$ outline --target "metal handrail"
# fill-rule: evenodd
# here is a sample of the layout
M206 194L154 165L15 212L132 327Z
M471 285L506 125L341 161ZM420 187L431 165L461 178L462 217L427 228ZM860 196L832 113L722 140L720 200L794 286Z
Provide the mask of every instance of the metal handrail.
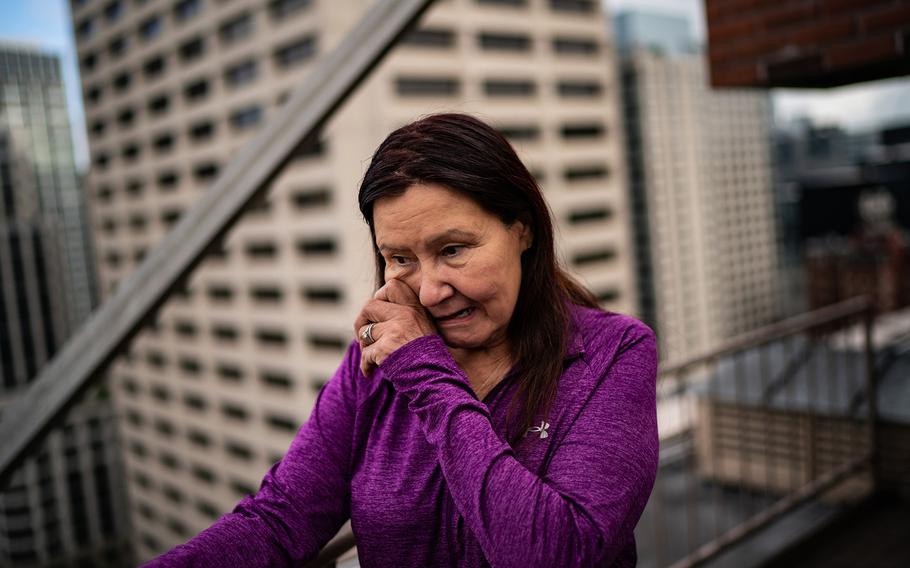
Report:
M326 55L261 131L232 158L217 179L136 269L125 278L112 297L101 305L44 367L29 388L4 410L0 424L0 488L5 484L17 464L91 384L129 341L240 217L245 207L267 188L303 140L318 131L391 49L401 37L432 4L434 0L379 0L335 49Z

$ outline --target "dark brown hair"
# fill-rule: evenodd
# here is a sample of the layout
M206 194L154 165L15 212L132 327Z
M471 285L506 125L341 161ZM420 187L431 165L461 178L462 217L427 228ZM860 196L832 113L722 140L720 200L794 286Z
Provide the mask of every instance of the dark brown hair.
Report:
M474 117L463 114L436 114L406 125L391 133L378 148L366 172L359 191L359 206L373 236L377 286L384 285L385 262L376 245L373 221L373 205L379 198L399 195L415 184L437 184L463 193L507 224L519 221L531 228L533 238L531 247L523 253L520 291L507 333L521 377L514 405L523 401L520 426L509 438L517 438L533 424L538 415L545 416L555 395L570 331L568 302L597 308L595 297L560 267L556 256L550 211L536 182L506 139L493 128Z

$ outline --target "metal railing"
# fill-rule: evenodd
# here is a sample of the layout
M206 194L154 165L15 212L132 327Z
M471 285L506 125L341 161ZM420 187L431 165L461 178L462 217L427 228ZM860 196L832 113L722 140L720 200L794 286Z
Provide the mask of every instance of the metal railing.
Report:
M641 566L696 566L714 558L801 505L820 498L829 503L845 502L866 495L875 485L875 385L872 338L873 312L869 299L857 298L757 330L703 355L661 369L658 381L658 416L662 439L661 463L655 487L637 532Z

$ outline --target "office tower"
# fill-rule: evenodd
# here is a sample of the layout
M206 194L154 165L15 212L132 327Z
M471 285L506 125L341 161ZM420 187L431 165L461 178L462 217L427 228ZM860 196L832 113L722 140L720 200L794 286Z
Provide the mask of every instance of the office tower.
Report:
M436 5L331 120L324 132L303 144L265 197L250 207L222 245L215 249L111 370L120 412L126 417L123 434L140 559L181 542L210 523L256 487L266 469L279 459L351 340L353 320L372 289L372 256L368 233L356 205L357 186L375 148L391 130L430 112L449 110L477 113L509 136L540 181L559 221L561 255L611 309L629 311L635 306L632 263L617 116L619 103L599 2L581 0L447 0ZM242 146L326 52L341 40L372 1L284 0L237 2L201 0L127 2L74 1L73 20L79 52L92 159L88 183L103 290L109 293L208 186L235 150Z
M3 408L26 388L39 370L65 340L72 321L90 307L86 257L82 254L83 234L69 132L57 57L25 46L0 44L0 420ZM112 406L103 388L94 390L70 411L63 423L16 470L9 485L0 492L0 565L31 566L83 564L97 566L118 566L127 562L129 531L125 529L124 495L113 436ZM73 298L81 298L83 303L70 310Z
M708 88L703 54L652 46L647 35L624 34L627 41L621 48L621 67L629 162L631 200L636 231L640 312L657 330L664 360L677 360L702 352L725 340L773 320L776 316L776 243L770 159L770 101L767 94L735 89L715 90ZM676 28L687 28L684 20L676 19ZM664 25L675 18L664 17Z

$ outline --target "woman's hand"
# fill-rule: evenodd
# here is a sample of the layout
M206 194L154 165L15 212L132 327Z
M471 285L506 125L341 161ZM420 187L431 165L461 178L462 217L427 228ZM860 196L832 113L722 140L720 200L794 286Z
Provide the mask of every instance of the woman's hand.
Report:
M435 334L436 330L428 314L416 295L407 284L395 279L391 279L374 294L374 298L367 302L355 321L354 330L361 347L361 369L365 376L374 367L378 366L394 351L406 343L423 336Z

